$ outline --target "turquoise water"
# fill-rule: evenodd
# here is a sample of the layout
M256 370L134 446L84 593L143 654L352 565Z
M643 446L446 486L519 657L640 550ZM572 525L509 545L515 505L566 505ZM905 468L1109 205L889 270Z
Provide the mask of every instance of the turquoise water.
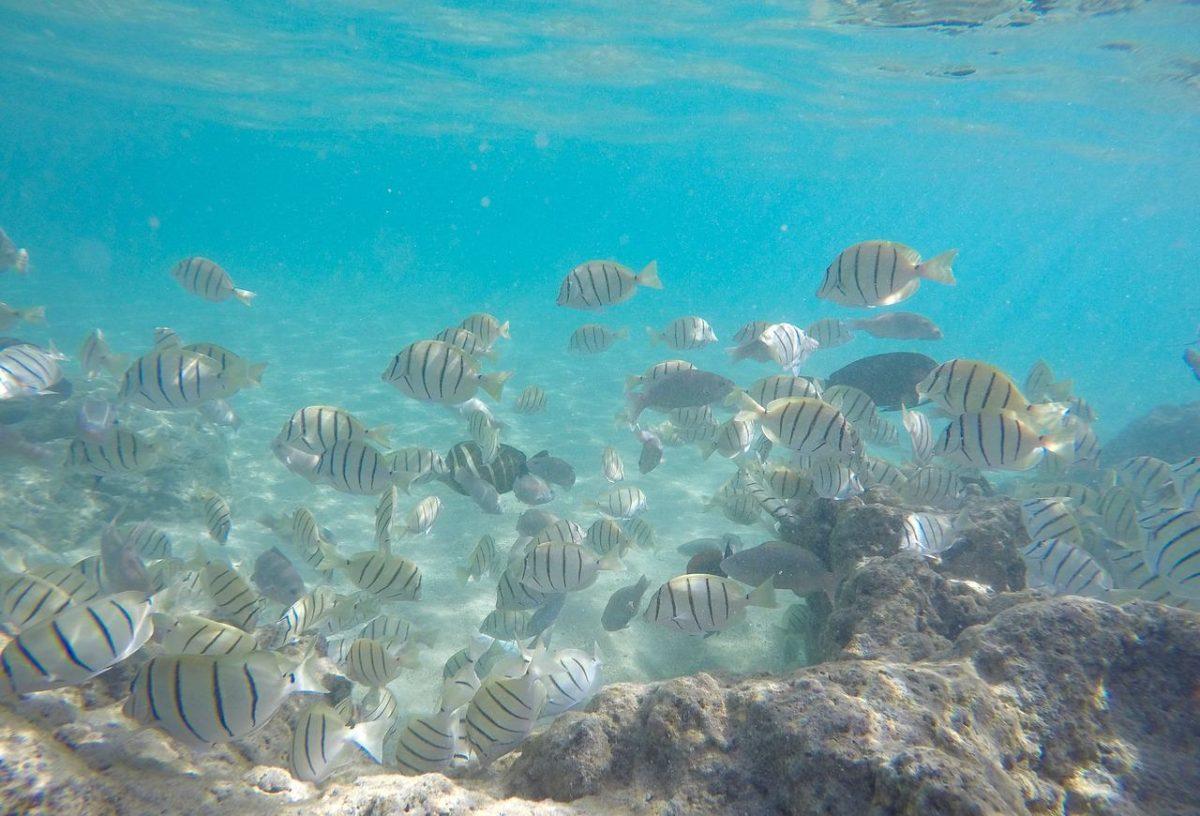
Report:
M617 421L625 377L677 356L746 384L776 370L753 361L731 367L722 348L744 322L868 316L814 297L825 268L844 247L876 237L911 245L925 257L957 247L956 287L927 282L902 308L933 318L946 337L937 343L869 338L816 354L802 372L820 378L865 355L899 350L988 360L1018 380L1041 357L1095 407L1102 441L1154 405L1195 400L1198 384L1179 358L1200 320L1196 270L1200 212L1200 7L1193 3L1034 4L997 2L958 8L880 3L667 4L650 13L637 3L401 4L0 3L0 226L31 255L30 275L0 277L0 299L17 306L46 304L48 325L5 331L74 354L88 331L100 326L115 350L136 356L149 350L154 326L171 326L188 342L211 340L269 366L262 385L232 398L245 427L221 437L235 524L228 552L247 563L278 540L253 520L308 505L348 553L371 547L374 500L312 485L284 470L268 446L292 410L315 403L343 406L370 425L392 424L394 444L446 449L467 436L458 414L408 399L379 378L395 352L479 310L512 322L497 368L514 372L496 414L509 425L502 438L530 454L545 448L575 464L580 481L546 508L588 523L588 502L608 487L598 471L601 448L616 445L633 482L645 488L662 551L631 553L628 573L607 576L563 611L564 646L602 639L607 679L648 679L705 669L779 669L773 619L751 615L751 637L693 640L635 631L601 635L595 622L610 592L646 573L655 586L683 569L675 545L733 527L703 505L733 467L675 447L655 473L636 477L637 443ZM484 531L508 549L519 505L508 495L500 519L445 491L446 510L430 538L405 550L425 570L425 600L407 614L437 633L436 646L396 684L407 713L434 705L443 658L462 645L493 604L490 585L463 587L452 574ZM555 306L559 283L576 263L610 257L637 269L656 258L664 285L596 316ZM204 301L184 291L168 274L180 257L209 256L258 296L252 308ZM688 353L650 347L643 330L688 314L708 318L722 342ZM1 461L8 484L67 512L86 481L59 482L10 457ZM593 319L631 334L603 356L568 355L569 333ZM190 547L204 539L199 510L155 519ZM519 417L511 404L529 383L548 391L548 411ZM194 481L187 459L171 462L173 500Z

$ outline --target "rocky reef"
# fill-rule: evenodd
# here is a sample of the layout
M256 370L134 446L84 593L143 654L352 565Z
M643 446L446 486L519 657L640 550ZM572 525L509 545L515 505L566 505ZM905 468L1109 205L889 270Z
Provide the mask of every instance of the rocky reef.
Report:
M121 679L39 696L19 714L0 706L0 796L5 812L122 813L403 814L862 814L1176 816L1200 813L1200 614L1144 601L1118 606L1079 597L1052 598L1024 588L1017 550L1024 539L1015 505L1004 497L972 498L957 543L937 562L898 549L896 531L905 510L874 490L861 499L813 504L785 536L819 554L840 580L835 596L809 595L808 665L785 674L742 677L699 674L658 683L609 685L581 712L567 714L484 774L453 780L437 775L409 778L359 765L321 788L293 780L286 770L287 717L281 717L250 743L193 753L152 732L130 735L115 707Z
M1195 450L1200 450L1200 401L1179 405L1161 405L1126 425L1113 439L1105 444L1103 453L1106 464L1114 466L1131 457L1146 455L1153 456L1168 462L1178 462L1194 454Z

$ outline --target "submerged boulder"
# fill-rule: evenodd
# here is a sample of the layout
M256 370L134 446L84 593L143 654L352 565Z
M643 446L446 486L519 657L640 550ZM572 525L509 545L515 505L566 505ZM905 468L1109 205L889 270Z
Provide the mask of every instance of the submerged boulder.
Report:
M1116 466L1130 457L1148 455L1173 463L1194 455L1200 450L1200 401L1177 405L1159 405L1148 413L1130 422L1113 438L1103 446L1103 460L1107 466Z

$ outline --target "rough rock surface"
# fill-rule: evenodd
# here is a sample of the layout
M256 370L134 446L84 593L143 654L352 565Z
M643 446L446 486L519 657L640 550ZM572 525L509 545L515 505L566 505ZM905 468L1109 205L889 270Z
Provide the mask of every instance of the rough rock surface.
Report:
M1131 422L1119 433L1104 445L1103 458L1107 466L1114 466L1133 456L1149 455L1171 462L1176 462L1193 455L1200 450L1200 401L1181 405L1161 405Z
M787 678L755 678L724 683L704 674L646 687L619 685L604 690L587 712L562 718L532 742L508 773L509 792L524 796L553 796L591 812L613 801L642 801L644 812L679 814L1009 814L1087 813L1108 816L1178 816L1200 813L1200 616L1151 603L1117 607L1089 599L1071 598L1021 604L1001 612L987 624L965 630L947 655L926 662L842 661L806 668Z

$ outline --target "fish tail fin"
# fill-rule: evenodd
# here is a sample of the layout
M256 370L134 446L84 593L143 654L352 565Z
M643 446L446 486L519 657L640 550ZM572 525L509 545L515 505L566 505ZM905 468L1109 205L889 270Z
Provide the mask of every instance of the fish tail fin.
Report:
M629 330L626 328L619 328L614 334L614 338L621 340L628 338L629 334Z
M737 408L740 414L750 414L750 417L738 417L743 420L760 418L764 414L766 409L756 401L745 391L737 389L730 392L724 401L725 407Z
M768 608L776 608L777 605L775 596L774 579L774 575L765 581L745 597L747 605Z
M653 327L647 326L646 331L652 346L655 346L663 341L660 335Z
M725 349L731 363L735 363L745 358L747 354L746 345L738 345L740 346L729 347Z
M319 657L311 647L292 671L293 676L294 690L303 693L318 693L323 694L328 691L321 682L317 672L317 664Z
M599 569L603 571L623 571L625 566L618 556L610 554L600 559L598 563Z
M104 365L111 374L116 377L120 377L127 369L129 364L129 359L128 355L120 354L113 354L108 357Z
M636 276L635 280L637 284L649 288L661 290L663 287L658 274L657 261L652 259Z
M390 434L394 427L388 424L384 424L368 430L365 437L380 444L385 448L390 448Z
M45 324L45 306L36 306L19 311L19 317L25 322L31 324Z
M505 321L499 326L498 331L499 336L506 339L510 339L510 321Z
M942 253L920 264L917 268L917 276L948 285L955 285L956 281L952 269L952 264L957 254L957 250L953 249Z
M1045 429L1060 424L1062 420L1067 414L1069 406L1064 403L1051 402L1033 404L1028 407L1027 412L1036 427L1040 429ZM1069 435L1073 440L1073 432Z
M465 567L460 566L455 568L455 573L458 579L466 583L469 583L472 577L471 570Z
M251 306L253 300L256 296L256 293L246 290L234 288L233 292L234 296L242 303L247 306Z
M375 720L359 722L350 730L349 739L357 745L377 764L383 764L383 744L388 732L393 725L393 721L389 717Z
M503 388L506 381L512 376L512 372L503 371L481 375L479 383L481 388L496 400L501 400Z
M637 387L642 382L642 377L638 375L629 375L625 381L625 388L626 392L630 391Z
M703 460L707 461L716 450L718 446L715 441L706 441L697 443L698 449Z
M1074 433L1070 430L1060 430L1047 433L1039 437L1039 444L1043 448L1050 454L1061 455L1063 451L1071 449L1074 444Z
M1047 393L1050 398L1057 401L1064 401L1069 400L1074 390L1074 383L1073 379L1067 379L1052 383L1047 389Z
M267 361L266 362L252 363L247 366L246 377L246 384L252 386L260 386L262 375L268 365Z

